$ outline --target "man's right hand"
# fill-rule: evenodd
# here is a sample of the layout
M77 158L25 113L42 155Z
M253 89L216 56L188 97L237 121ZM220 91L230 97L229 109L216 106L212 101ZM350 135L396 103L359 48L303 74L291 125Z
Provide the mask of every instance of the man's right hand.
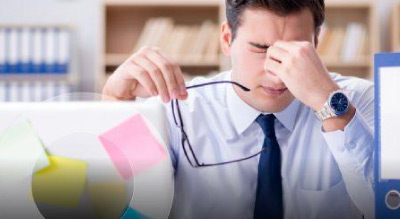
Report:
M154 48L144 47L134 54L118 67L115 72L111 75L103 89L103 96L108 97L115 98L119 100L132 100L138 97L146 98L148 97L160 95L164 102L168 102L172 99L178 99L182 100L187 98L187 94L183 74L179 66L166 54L160 48Z

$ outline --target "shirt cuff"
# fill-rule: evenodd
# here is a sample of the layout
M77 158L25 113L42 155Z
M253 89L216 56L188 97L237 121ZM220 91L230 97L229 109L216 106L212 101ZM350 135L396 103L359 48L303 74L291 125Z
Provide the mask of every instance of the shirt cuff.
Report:
M337 162L340 169L348 191L350 196L356 205L364 215L373 217L374 213L373 201L374 197L373 188L373 161L373 144L374 146L373 135L371 129L367 124L361 114L357 113L345 128L344 131L322 132L324 138L333 156Z
M338 159L343 159L350 158L358 164L362 164L372 156L373 150L374 139L373 133L371 129L367 124L361 114L356 110L355 115L345 128L344 131L340 130L332 132L325 132L321 130L324 138L326 142L334 156Z

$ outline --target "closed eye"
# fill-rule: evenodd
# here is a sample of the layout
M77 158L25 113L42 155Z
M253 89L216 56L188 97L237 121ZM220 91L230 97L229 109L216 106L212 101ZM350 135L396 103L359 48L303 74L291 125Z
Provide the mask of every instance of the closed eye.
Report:
M269 48L271 46L268 44L262 44L251 42L248 43L253 47L260 49L265 49L265 50Z
M256 53L266 53L268 49L271 46L267 44L262 44L251 42L249 42L249 43L253 49L252 51Z

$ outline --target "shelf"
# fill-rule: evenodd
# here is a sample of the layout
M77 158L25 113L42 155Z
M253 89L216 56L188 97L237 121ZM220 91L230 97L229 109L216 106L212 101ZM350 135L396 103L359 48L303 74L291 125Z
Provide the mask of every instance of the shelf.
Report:
M393 8L392 23L392 51L395 52L400 52L400 3L396 3L394 9Z
M368 9L374 6L373 3L369 2L361 2L363 1L357 2L352 2L340 0L339 1L335 0L336 1L326 1L325 4L326 8L331 9L336 8L352 9L360 9L365 8L363 9Z
M215 6L219 6L221 1L217 0L149 0L145 1L129 0L106 0L105 5L108 6L158 6L156 7L163 6Z
M364 58L359 60L353 61L344 61L339 59L335 59L331 58L321 57L322 60L324 64L328 67L334 67L345 68L343 67L350 68L367 68L371 67L371 60L367 58Z
M105 54L115 54L113 53L121 54L132 53L139 39L147 21L152 18L161 17L167 17L172 19L176 25L190 25L188 26L201 25L206 20L210 20L216 23L219 23L219 7L186 7L182 8L158 6L153 8L142 6L130 6L128 7L122 6L116 7L106 7L105 12Z
M8 73L6 74L0 74L0 81L13 81L11 80L20 81L24 81L41 80L45 80L64 81L71 81L71 77L69 74L71 73L65 74L34 74L28 73L30 74L16 73Z
M219 67L219 60L214 60L216 61L200 61L196 62L186 61L178 61L178 65L182 67ZM105 59L106 66L118 66L122 64L128 57L129 59L130 54L107 54L106 57L106 61Z
M220 24L225 2L218 0L118 0L105 0L104 5L104 36L103 40L104 44L102 58L101 71L100 75L96 78L97 91L101 91L108 77L107 73L112 72L121 64L142 45L138 45L143 30L149 20L156 18L167 18L173 20L174 27L201 27L205 21L210 21L216 25ZM178 63L182 70L195 74L200 74L205 75L212 71L219 71L221 68L219 57L214 60L201 59L201 61L184 60L177 58L179 52L175 50L176 54L170 54ZM161 47L165 50L169 49Z
M14 23L10 25L0 24L0 28L16 27L17 28L53 28L68 29L73 30L75 29L74 26L66 24L32 24Z
M193 74L183 73L184 79L186 82L190 82L193 79L200 76L207 77L211 77L216 75L216 73L214 72L210 72L209 74L205 75L199 75ZM106 76L107 80L111 75L111 73L107 73Z

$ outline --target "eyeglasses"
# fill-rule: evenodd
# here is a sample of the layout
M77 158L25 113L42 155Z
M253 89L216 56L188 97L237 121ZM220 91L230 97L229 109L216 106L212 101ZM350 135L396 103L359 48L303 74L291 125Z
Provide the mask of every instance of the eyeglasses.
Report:
M181 111L179 105L179 100L172 100L171 102L172 112L175 124L180 129L181 133L181 144L185 155L187 159L191 166L195 168L204 167L208 167L224 165L244 161L250 159L259 155L268 149L264 148L257 153L247 157L239 159L235 159L227 161L215 163L206 163L200 162L196 155L190 142L187 134L184 129L184 125ZM219 81L215 82L212 82L190 86L185 89L190 89L219 84L231 84L236 86L240 88L245 92L249 92L251 90L236 82L230 81ZM191 158L189 155L190 152Z

